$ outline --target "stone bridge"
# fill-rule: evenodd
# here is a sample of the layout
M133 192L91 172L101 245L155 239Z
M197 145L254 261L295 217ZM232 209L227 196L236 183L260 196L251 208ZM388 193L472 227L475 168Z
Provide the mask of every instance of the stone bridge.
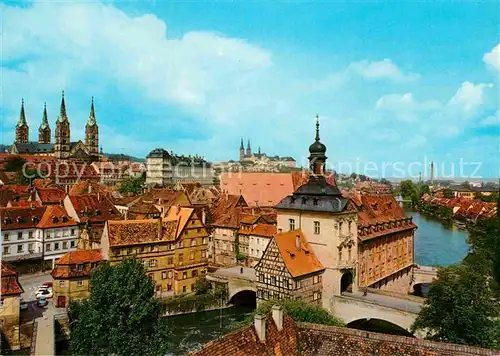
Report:
M228 292L228 302L231 303L234 297L239 293L248 291L256 293L256 283L255 270L252 268L242 267L221 268L207 274L207 279L213 283L222 283L227 284Z
M430 284L433 280L437 278L437 267L419 265L414 268L413 273L414 279L412 285L413 286L417 285L418 284Z

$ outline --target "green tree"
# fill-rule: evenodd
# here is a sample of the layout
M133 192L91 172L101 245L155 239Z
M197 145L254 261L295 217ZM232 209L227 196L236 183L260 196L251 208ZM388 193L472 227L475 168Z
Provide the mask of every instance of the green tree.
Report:
M145 271L141 263L134 259L127 259L115 266L111 266L107 263L100 264L91 276L91 293L88 299L80 302L73 302L70 306L69 312L71 337L70 342L70 348L73 355L165 355L167 331L160 317L160 305L154 297L154 282L146 276Z
M426 339L437 341L465 344L489 348L500 348L500 324L497 320L500 316L500 307L488 282L488 277L470 265L461 263L444 268L438 270L437 280L432 283L423 306L416 320L412 326L412 332L419 330L428 330Z
M425 194L430 194L430 190L429 185L425 184L423 184L419 186L419 189L420 197Z
M195 293L198 295L203 295L207 294L211 291L212 287L210 282L207 280L205 276L202 276L198 277L195 283Z
M8 159L4 167L4 171L9 172L21 172L23 167L26 162L24 158L16 156L13 157Z
M410 180L405 180L400 182L400 192L403 198L406 199L411 199L413 203L417 203L419 199L419 195L418 190L415 184Z
M470 183L468 181L464 181L464 182L460 184L461 186L466 188L470 188Z
M452 190L448 188L447 188L443 190L443 194L444 198L450 199L454 197Z
M130 177L122 181L118 190L119 190L120 193L125 194L131 193L135 194L139 194L142 192L142 188L145 181L145 177L143 176L139 176L141 177Z
M286 313L298 322L305 322L328 325L344 327L345 323L340 319L332 315L324 308L308 304L301 300L285 299L279 300L270 300L263 303L246 319L244 320L242 324L248 324L254 321L255 314L266 314L270 312L273 305L280 305ZM237 325L241 327L241 324Z

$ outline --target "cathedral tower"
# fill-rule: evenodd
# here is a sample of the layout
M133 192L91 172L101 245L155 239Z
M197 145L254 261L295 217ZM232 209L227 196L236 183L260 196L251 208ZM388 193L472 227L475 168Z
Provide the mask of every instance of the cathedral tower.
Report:
M29 141L29 128L26 119L24 105L24 99L22 99L22 103L19 121L16 125L16 132L15 143L28 143Z
M97 122L95 117L94 100L92 96L91 107L89 117L86 124L85 129L85 144L87 148L90 155L97 157L99 154L99 148L98 144L99 138L98 127Z
M246 155L250 157L252 154L250 145L250 141L248 140L247 144Z
M51 129L50 129L47 115L46 102L44 105L44 109L43 113L42 122L39 128L39 143L42 144L46 144L50 143L51 139Z
M56 158L61 159L65 159L69 158L70 152L70 123L66 111L64 95L64 90L62 93L62 99L60 109L60 114L58 118L56 123L55 144L54 150Z
M241 138L241 141L239 151L239 155L240 161L242 161L245 155L244 144L243 142L243 138Z

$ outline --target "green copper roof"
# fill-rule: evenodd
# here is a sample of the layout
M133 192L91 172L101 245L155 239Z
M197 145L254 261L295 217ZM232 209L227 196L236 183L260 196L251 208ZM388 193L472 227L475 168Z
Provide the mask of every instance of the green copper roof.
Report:
M40 126L40 130L41 129L49 128L49 126L47 114L46 103L44 103L44 108L42 122Z
M66 111L64 95L64 91L62 91L62 99L60 109L60 114L57 121L60 122L62 122L69 121Z
M19 121L18 122L16 126L17 127L21 127L26 125L27 127L27 123L25 114L24 103L24 99L22 99L22 104Z
M87 121L87 125L92 126L97 124L95 117L94 99L92 96L92 98L91 107L89 117Z

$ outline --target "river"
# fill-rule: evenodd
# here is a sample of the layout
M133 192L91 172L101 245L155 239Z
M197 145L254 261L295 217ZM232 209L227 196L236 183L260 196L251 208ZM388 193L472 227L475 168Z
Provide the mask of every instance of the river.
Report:
M432 217L422 214L418 211L406 210L406 214L412 217L414 222L418 227L415 234L414 248L415 252L415 263L428 266L445 266L459 262L466 256L469 247L467 241L468 235L467 231L461 230L453 224L445 223Z

